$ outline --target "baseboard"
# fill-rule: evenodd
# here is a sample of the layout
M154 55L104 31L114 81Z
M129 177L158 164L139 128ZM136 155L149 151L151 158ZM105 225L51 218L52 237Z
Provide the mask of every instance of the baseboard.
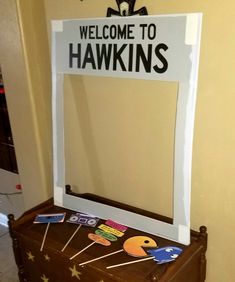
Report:
M4 214L0 213L0 225L2 225L8 227L8 217Z

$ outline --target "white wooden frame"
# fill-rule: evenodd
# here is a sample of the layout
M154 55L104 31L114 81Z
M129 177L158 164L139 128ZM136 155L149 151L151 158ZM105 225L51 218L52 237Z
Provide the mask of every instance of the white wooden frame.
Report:
M110 218L127 226L176 241L186 245L190 243L190 213L191 191L191 172L194 119L196 99L201 29L202 15L199 13L191 14L169 15L136 17L114 18L85 19L75 20L61 20L52 22L52 83L53 125L54 173L54 199L55 205L62 206L66 208L92 214L104 219ZM77 197L69 195L65 193L65 175L63 101L63 84L64 74L86 74L100 76L110 76L158 80L179 81L176 121L174 159L174 207L173 224L166 223L113 207ZM68 56L67 49L69 42L77 40L74 33L79 31L74 27L93 25L101 26L106 25L122 25L132 23L137 29L141 23L149 24L153 23L157 26L158 34L156 40L151 39L146 43L153 44L160 40L165 40L169 45L168 70L163 73L144 73L143 69L138 72L124 72L120 69L115 71L99 70L91 69L89 65L83 69L69 68L68 63ZM82 43L92 42L88 40ZM178 35L172 39L174 34ZM141 38L134 38L138 41ZM118 43L122 43L120 39Z

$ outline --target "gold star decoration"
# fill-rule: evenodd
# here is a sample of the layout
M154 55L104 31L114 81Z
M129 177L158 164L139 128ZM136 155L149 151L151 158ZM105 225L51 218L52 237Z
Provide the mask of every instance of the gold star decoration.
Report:
M45 260L49 262L50 260L50 258L47 253L46 255L44 255Z
M35 255L34 257L32 253L30 252L32 251L30 251L26 253L28 257L28 260L32 260L30 261L34 262Z
M44 273L43 276L40 278L44 281L42 282L48 282L49 280L50 279L46 277Z
M82 275L82 273L78 271L77 270L75 265L74 264L72 269L72 267L69 267L69 269L71 272L71 276L74 277L76 277L79 281L80 279L80 275Z

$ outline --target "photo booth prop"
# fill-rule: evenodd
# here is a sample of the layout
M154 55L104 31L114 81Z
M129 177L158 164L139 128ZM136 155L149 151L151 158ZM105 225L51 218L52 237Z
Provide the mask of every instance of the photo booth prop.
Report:
M197 85L202 15L198 12L188 14L180 14L153 16L141 16L109 18L62 20L52 21L52 96L53 110L54 188L54 203L59 206L84 213L92 214L103 219L109 218L124 225L169 239L186 245L190 244L190 211L192 146ZM65 188L64 126L64 103L63 82L65 74L87 75L178 82L176 122L174 146L174 174L173 225L110 206L67 194ZM151 201L155 200L151 196Z

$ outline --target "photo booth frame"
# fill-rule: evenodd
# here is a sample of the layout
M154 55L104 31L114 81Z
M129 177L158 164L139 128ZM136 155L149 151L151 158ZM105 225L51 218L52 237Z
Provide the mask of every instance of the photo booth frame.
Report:
M114 18L81 19L52 21L52 95L53 117L53 153L54 189L54 204L73 210L95 215L104 219L111 219L127 226L169 239L186 245L190 244L190 218L192 150L198 74L202 16L199 12L198 13L180 14L153 16ZM176 120L174 147L173 212L173 224L167 223L110 206L67 194L65 188L64 118L64 102L63 83L65 74L90 75L153 80L168 81L178 81L178 86Z

